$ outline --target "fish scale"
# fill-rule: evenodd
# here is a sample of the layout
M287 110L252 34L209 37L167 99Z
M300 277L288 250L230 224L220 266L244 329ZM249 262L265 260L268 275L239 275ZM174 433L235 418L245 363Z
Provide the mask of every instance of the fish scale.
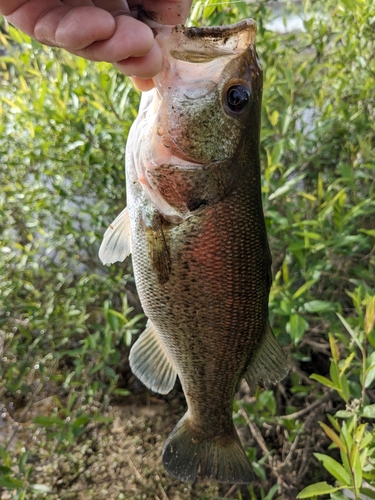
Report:
M249 483L254 476L233 424L232 413L233 400L239 383L244 377L253 391L257 383L274 383L287 373L285 356L273 335L268 319L268 297L271 284L271 264L261 199L259 144L262 75L254 45L255 27L253 21L246 20L236 25L219 28L161 28L156 38L165 54L164 70L155 80L156 89L143 96L138 117L129 134L126 161L128 207L105 234L100 254L103 262L110 263L118 259L122 247L124 259L132 248L134 272L138 293L148 321L146 328L132 348L129 359L132 370L150 389L162 393L170 392L178 375L187 401L187 411L166 441L163 452L163 463L168 472L183 481L195 481L198 475L229 483Z

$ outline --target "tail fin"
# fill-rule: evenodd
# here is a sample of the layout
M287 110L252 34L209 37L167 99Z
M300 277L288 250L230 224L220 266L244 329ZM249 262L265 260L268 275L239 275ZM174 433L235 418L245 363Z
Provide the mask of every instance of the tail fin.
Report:
M193 429L186 414L177 424L165 444L163 451L163 463L167 472L181 481L194 482L198 473L203 478L211 478L223 483L247 484L255 480L251 467L244 450L240 442L234 426L230 434L223 436L209 436L201 430Z

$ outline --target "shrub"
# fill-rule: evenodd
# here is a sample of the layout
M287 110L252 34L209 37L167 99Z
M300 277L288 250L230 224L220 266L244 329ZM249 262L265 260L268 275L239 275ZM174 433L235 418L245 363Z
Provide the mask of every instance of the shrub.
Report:
M305 31L280 34L266 29L271 13L267 2L218 4L214 2L195 2L190 21L195 24L221 24L252 15L258 22L257 48L265 71L261 147L265 214L274 262L274 281L270 298L270 314L275 333L290 356L291 375L274 389L257 389L257 403L246 394L235 406L237 424L249 427L248 455L260 480L251 487L237 490L237 498L315 498L325 494L339 500L349 489L357 499L361 493L375 499L371 485L375 483L374 392L375 368L374 219L375 127L375 4L374 0L305 1L302 13ZM0 184L0 221L2 236L0 244L0 401L11 400L24 409L42 390L54 395L58 409L49 417L35 419L56 454L73 448L89 424L101 422L100 414L116 395L127 395L128 388L121 381L121 367L133 334L139 330L140 314L129 263L105 268L98 261L97 252L104 229L125 204L123 153L128 129L137 112L138 95L128 81L107 64L95 64L40 45L9 26L9 34L0 34L5 50L0 58ZM3 446L1 452L0 488L16 491L14 498L32 498L49 492L48 485L39 484L29 460L29 451L12 451Z

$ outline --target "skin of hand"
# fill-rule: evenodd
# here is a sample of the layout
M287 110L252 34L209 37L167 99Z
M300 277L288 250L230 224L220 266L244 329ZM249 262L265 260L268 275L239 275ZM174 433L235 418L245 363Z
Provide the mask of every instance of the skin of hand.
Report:
M13 25L40 42L52 46L63 48L76 55L95 61L104 61L112 63L124 74L132 77L133 82L138 89L144 91L153 88L152 78L161 70L162 62L161 49L154 40L153 32L147 25L136 19L141 6L137 0L70 0L0 0L0 13ZM184 23L190 10L191 0L144 0L141 7L154 20L162 24L171 25Z

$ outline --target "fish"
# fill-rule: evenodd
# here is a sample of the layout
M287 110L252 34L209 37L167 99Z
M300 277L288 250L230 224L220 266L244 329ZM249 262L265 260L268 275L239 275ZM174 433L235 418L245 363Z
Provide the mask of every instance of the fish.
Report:
M131 253L137 291L148 321L145 329L131 349L129 359L131 370L148 388L157 393L166 394L172 390L178 375L187 403L187 411L166 440L162 455L163 464L168 473L183 482L195 482L198 477L236 484L253 482L254 474L233 422L233 401L241 380L245 379L253 393L258 383L267 386L281 380L288 372L286 355L273 334L268 317L268 300L271 283L271 255L268 243L261 197L261 176L259 148L262 86L262 71L255 47L256 23L247 19L236 24L218 27L187 27L180 25L156 29L156 40L164 54L162 72L154 78L155 88L142 94L139 113L130 130L126 150L127 207L105 232L99 255L104 264L122 261Z

